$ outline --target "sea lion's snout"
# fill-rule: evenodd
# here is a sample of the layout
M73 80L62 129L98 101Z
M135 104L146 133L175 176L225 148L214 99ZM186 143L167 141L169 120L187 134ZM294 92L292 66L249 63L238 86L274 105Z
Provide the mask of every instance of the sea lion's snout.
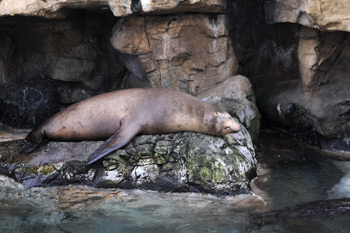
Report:
M219 113L217 120L218 120L219 126L219 130L216 135L223 136L230 133L234 133L240 131L240 125L227 113Z
M227 127L226 125L227 131L231 131L228 133L234 133L240 131L240 125L235 122L236 121L231 118L231 122L230 120Z
M222 126L221 134L224 135L231 133L235 133L239 131L240 131L240 125L238 124L231 118L232 119L227 119L227 120Z

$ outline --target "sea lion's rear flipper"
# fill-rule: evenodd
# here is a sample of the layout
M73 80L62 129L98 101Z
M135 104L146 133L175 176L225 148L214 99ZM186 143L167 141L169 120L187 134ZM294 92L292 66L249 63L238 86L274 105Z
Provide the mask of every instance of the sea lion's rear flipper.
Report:
M102 144L101 146L90 155L86 165L90 165L91 164L110 153L124 146L128 143L137 135L138 131L139 130L132 129L125 127L121 127L121 129L119 130Z
M21 143L20 145L21 147L21 151L23 151L27 153L30 153L36 149L43 140L44 136L44 134L40 132L42 131L36 129L36 130L31 131Z

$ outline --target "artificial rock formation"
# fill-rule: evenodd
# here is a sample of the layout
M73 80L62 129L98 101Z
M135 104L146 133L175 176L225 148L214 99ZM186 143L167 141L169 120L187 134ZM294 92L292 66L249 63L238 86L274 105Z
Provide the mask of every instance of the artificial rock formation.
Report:
M167 191L198 191L219 194L228 194L249 193L249 181L254 177L256 166L255 153L250 134L256 138L258 133L260 116L255 106L255 98L248 79L242 76L232 76L216 87L202 93L198 97L231 113L242 123L240 132L228 135L224 138L189 132L172 134L138 136L124 148L118 150L90 167L85 166L85 162L88 157L103 142L50 142L29 155L20 153L18 142L8 142L0 144L0 172L15 178L19 182L28 187L37 186L50 186L77 183L101 187L139 188Z
M103 166L98 163L92 166L84 166L89 155L103 142L77 142L73 143L51 142L29 155L20 153L18 142L7 142L1 144L0 172L13 178L27 187L61 185L75 183L85 184L97 187L141 188L165 191L198 191L217 194L232 194L249 193L249 181L254 177L256 163L254 149L248 132L243 127L241 132L234 134L230 134L223 138L210 136L192 132L158 135L145 135L136 137L124 148L112 153L102 160Z
M133 82L128 86L143 86L162 87L180 90L195 95L218 84L237 71L238 66L231 43L226 25L226 15L211 15L197 14L195 15L155 16L133 17L128 17L118 22L113 31L111 42L116 50L124 54L125 65L138 82Z
M27 0L19 7L10 1L2 0L0 15L37 16L54 19L30 18L23 23L23 17L5 17L0 20L0 48L0 76L0 107L5 110L0 113L1 122L18 127L33 127L63 106L76 102L101 92L130 87L162 87L180 90L189 93L228 111L243 124L240 132L223 138L188 132L165 135L145 135L137 137L124 148L113 153L90 167L85 166L86 157L99 146L102 142L51 142L29 155L20 154L17 142L1 143L0 172L13 178L27 187L63 185L77 183L101 187L139 188L168 191L188 191L235 195L242 193L250 194L249 182L255 175L256 160L250 133L256 139L258 134L260 117L255 104L255 98L248 79L242 76L233 76L239 68L230 39L225 12L227 5L225 0L129 1L108 1L114 16L128 16L120 19L115 18L106 6L106 1L53 0L41 1ZM86 8L89 10L79 10L75 8Z

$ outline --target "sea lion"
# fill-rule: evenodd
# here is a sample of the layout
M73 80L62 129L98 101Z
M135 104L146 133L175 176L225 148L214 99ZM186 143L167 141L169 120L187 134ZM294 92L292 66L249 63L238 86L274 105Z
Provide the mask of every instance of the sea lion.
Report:
M177 91L159 88L135 88L101 94L72 105L52 116L41 125L29 133L22 143L22 151L29 153L33 151L42 141L45 137L52 140L67 141L99 140L108 138L96 151L91 154L87 162L87 166L110 153L122 147L132 140L138 134L154 134L171 133L183 131L190 131L219 136L223 136L229 133L240 131L240 127L227 112L217 112L213 106L198 99L188 94Z

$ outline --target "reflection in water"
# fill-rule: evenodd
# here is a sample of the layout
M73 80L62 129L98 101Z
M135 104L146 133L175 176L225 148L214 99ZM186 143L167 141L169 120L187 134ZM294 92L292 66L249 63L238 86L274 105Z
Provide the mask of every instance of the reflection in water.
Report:
M330 198L349 198L350 196L350 162L348 161L334 161L333 163L341 170L346 174L341 178L341 180L330 190L329 190L328 194Z
M242 201L255 201L250 197L243 196L239 198L219 197L197 194L161 194L153 192L134 190L112 190L94 189L82 186L43 188L34 188L25 190L9 184L2 176L1 195L2 205L0 209L0 229L6 232L99 232L201 232L205 231L214 232L240 232L244 230L248 223L246 208L239 205Z
M24 139L26 136L30 131L31 130L23 129L17 129L11 128L0 123L0 142L3 142L17 140Z

